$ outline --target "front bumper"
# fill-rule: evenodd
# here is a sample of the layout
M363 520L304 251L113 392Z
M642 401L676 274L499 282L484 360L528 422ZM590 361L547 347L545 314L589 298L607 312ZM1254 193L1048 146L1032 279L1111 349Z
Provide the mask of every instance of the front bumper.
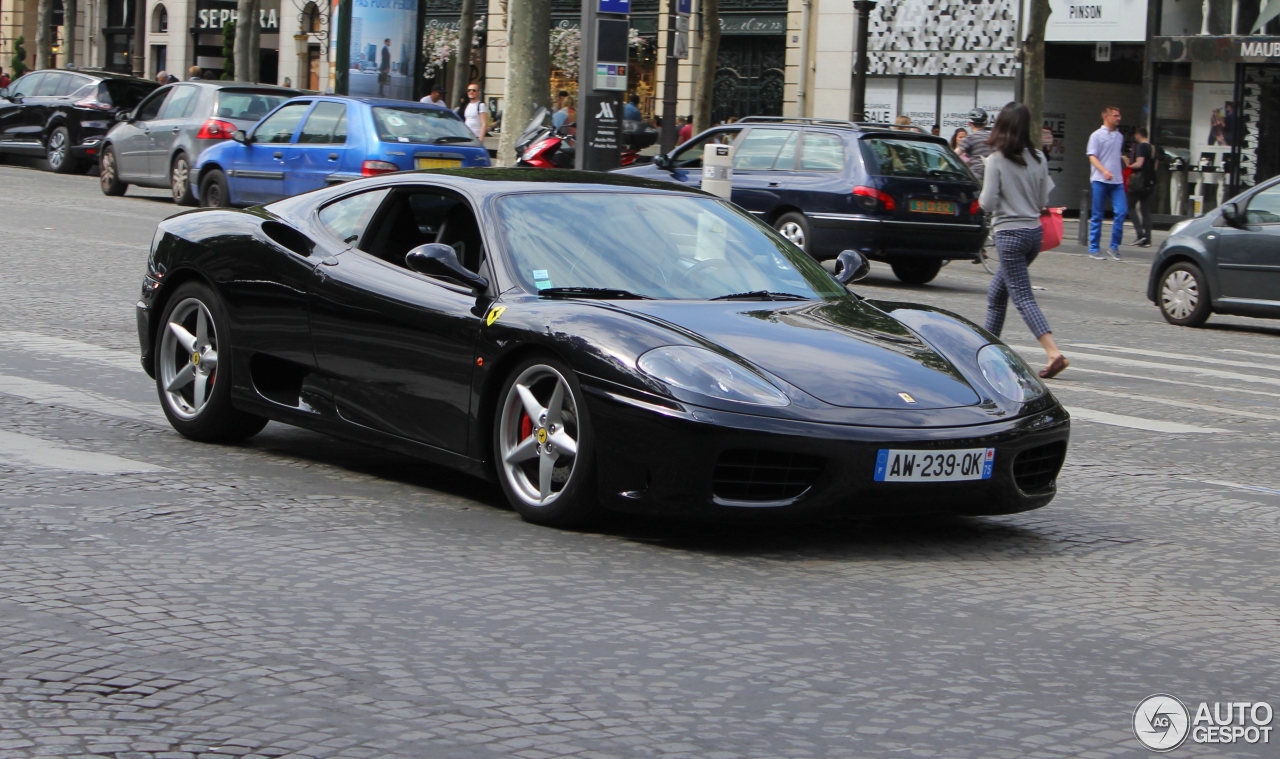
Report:
M872 258L903 257L946 259L975 259L987 239L988 229L982 224L909 221L878 218L853 214L806 214L809 221L815 255L820 259L836 257L844 249L854 249Z
M932 428L876 428L783 420L704 409L669 410L600 389L585 387L598 452L599 494L602 503L613 510L691 517L759 517L771 515L816 515L1003 514L1031 510L1048 504L1056 493L1056 474L1065 455L1070 426L1068 414L1056 403L1048 410L1022 418L966 427ZM928 449L996 448L991 479L948 483L879 483L872 478L879 449ZM820 469L803 492L788 498L746 501L724 496L724 479L717 479L717 464L743 450L781 457L803 456L820 462ZM1019 487L1030 482L1027 465L1038 453L1061 453L1041 469L1035 487ZM1015 474L1015 463L1024 452L1029 452Z

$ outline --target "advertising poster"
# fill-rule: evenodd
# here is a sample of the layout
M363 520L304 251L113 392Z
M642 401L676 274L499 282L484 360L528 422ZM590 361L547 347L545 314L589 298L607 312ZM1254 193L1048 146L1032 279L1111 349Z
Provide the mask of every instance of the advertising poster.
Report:
M868 77L865 94L866 121L877 123L891 123L897 114L898 83L896 78L882 77Z
M413 100L413 75L419 53L418 42L418 0L352 0L349 59L349 95ZM337 40L337 2L334 7L335 32L332 39Z
M1231 138L1234 133L1237 110L1234 99L1234 84L1226 82L1198 82L1194 84L1191 128L1190 162L1193 168L1203 165L1221 171L1224 165L1224 154L1231 153Z
M1050 0L1051 13L1046 29L1046 41L1055 42L1143 42L1146 38L1148 0Z

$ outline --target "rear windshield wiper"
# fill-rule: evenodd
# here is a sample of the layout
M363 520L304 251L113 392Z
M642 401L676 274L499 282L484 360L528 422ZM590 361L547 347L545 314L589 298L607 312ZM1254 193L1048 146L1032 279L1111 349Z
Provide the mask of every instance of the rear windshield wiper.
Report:
M432 142L434 144L458 143L463 142L473 142L475 138L457 135L436 137Z
M653 299L649 296L620 289L595 287L553 287L541 289L537 292L540 297L563 298L581 297L603 299Z
M729 294L712 298L713 301L737 300L765 300L769 301L790 300L806 301L811 299L809 297L791 293L775 292L760 290L739 293Z

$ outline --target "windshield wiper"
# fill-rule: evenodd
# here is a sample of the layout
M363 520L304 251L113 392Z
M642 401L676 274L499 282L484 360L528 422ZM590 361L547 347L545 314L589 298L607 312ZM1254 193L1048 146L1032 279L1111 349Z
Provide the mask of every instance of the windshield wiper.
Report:
M473 142L475 138L458 135L450 135L436 138L431 142L434 144L459 143L462 142Z
M537 294L541 297L562 298L581 297L603 299L653 299L649 296L620 289L596 287L553 287L539 290Z
M766 300L770 301L789 300L799 300L806 301L811 299L809 297L790 293L766 291L762 290L723 295L710 299L714 301L735 300Z

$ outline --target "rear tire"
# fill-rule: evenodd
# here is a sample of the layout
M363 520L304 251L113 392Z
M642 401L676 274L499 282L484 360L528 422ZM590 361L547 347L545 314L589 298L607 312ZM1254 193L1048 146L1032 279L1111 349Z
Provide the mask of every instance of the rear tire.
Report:
M891 263L892 270L897 278L906 284L923 285L933 280L939 272L943 264L942 260L914 259L895 261Z
M100 160L100 171L99 176L100 186L104 195L111 196L123 196L126 192L129 185L120 180L118 174L118 167L113 147L108 145L103 150Z
M180 206L195 206L196 202L190 187L190 161L184 153L179 153L172 161L170 174L172 195L175 203Z
M233 442L256 435L266 424L268 419L235 408L231 401L234 355L229 324L220 299L212 289L200 282L189 282L179 286L170 299L158 324L155 338L156 384L163 411L175 430L187 438L203 442Z
M1158 305L1165 320L1171 324L1188 327L1199 327L1205 323L1211 314L1211 298L1205 276L1199 267L1192 263L1183 261L1172 264L1161 273L1158 294Z
M220 170L215 169L205 173L200 182L200 205L207 208L230 207L229 188L225 174Z
M812 241L809 224L803 213L791 212L783 215L776 220L774 227L776 231L795 245L811 255Z
M71 154L71 139L68 130L64 127L57 127L47 135L45 146L46 158L51 170L60 174L69 174L76 173L80 170L81 162Z

